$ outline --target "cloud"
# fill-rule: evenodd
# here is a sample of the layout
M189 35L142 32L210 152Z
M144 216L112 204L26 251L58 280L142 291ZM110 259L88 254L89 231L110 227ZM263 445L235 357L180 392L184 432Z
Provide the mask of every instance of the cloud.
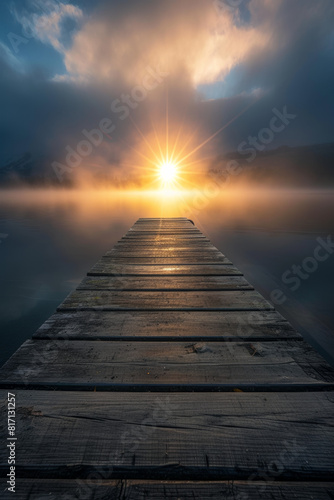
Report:
M83 17L83 13L80 8L71 4L60 2L53 0L34 0L30 2L30 6L35 12L28 11L20 12L16 8L11 9L17 20L23 27L25 31L25 35L29 37L33 37L43 43L50 44L56 50L62 53L66 50L62 39L63 35L62 27L65 21L69 19L76 21L80 21Z
M109 82L122 75L127 82L135 81L147 65L155 64L159 61L170 72L174 69L182 69L188 73L193 84L208 83L222 78L235 66L242 63L254 51L263 50L268 42L268 34L249 26L235 25L233 15L228 11L217 12L212 2L205 0L170 0L166 2L158 2L150 0L142 0L139 5L137 0L129 0L117 4L107 3L93 17L88 20L79 32L75 35L72 46L65 52L64 61L69 74L84 77L89 81L102 80Z

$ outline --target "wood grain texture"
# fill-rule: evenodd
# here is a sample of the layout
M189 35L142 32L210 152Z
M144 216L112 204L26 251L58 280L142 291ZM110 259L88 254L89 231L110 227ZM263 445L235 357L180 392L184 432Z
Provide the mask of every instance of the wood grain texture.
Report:
M100 263L106 263L110 260L115 263L119 263L124 264L128 263L139 264L150 264L148 265L161 264L186 265L216 264L232 265L231 261L222 255L216 254L196 253L190 254L172 254L168 256L159 256L159 253L150 256L144 253L141 256L137 251L132 254L113 253L109 256L102 257Z
M144 227L135 227L126 233L125 232L125 236L132 236L134 235L138 237L144 236L159 237L163 237L168 236L166 237L177 236L206 236L198 230L189 228L185 229L171 227L162 229L158 228Z
M117 309L135 309L150 310L155 309L192 310L196 309L205 310L270 310L274 309L272 305L263 298L258 292L250 290L242 291L221 291L211 290L204 292L200 292L184 291L180 292L158 291L141 291L136 291L73 291L58 308L57 310L89 309L94 309L98 308L110 310Z
M128 239L124 239L120 240L113 248L124 248L124 249L137 247L152 248L163 248L174 247L178 248L182 247L193 248L212 248L216 250L218 249L213 246L211 242L203 240L197 241L193 239L182 239L182 240L174 238L169 239L157 240L155 239L147 241L147 239L141 240L132 238Z
M198 256L184 257L146 257L124 256L115 256L111 258L104 258L105 262L101 259L103 264L104 263L108 264L107 259L111 260L111 262L120 264L124 265L127 264L162 265L160 264L169 265L202 265L215 264L232 265L232 263L227 259L223 257L217 257L213 258L209 257L204 257L202 258Z
M239 481L177 481L109 480L104 480L104 470L99 470L94 477L88 480L76 480L34 479L20 478L17 485L15 496L15 500L159 500L163 499L174 500L186 500L190 498L194 500L305 500L332 500L334 496L334 483L321 483L303 482L296 483L277 481L266 482L262 481L253 482ZM8 500L13 498L13 493L5 492L2 498ZM4 479L0 479L0 488L4 491L6 483Z
M216 253L222 255L212 244L205 243L204 245L199 245L189 244L179 246L174 244L166 244L154 243L147 245L139 245L133 242L128 244L119 244L115 245L112 251L108 251L105 255L112 253L110 252L117 253L122 252L124 253L133 252L135 251L141 253L160 252L163 256L166 252L170 253L174 253L177 255L181 252L185 254L191 254L195 252L201 252L199 253L207 252L211 254Z
M77 290L160 290L163 289L171 291L191 290L194 291L220 290L253 290L253 288L243 277L237 276L151 276L128 276L103 277L86 277L77 288Z
M173 247L169 248L139 248L134 245L132 248L128 248L125 252L122 248L116 248L105 253L103 258L109 257L115 259L124 258L136 258L157 259L155 258L164 259L188 259L189 261L198 260L202 260L221 261L225 256L220 252L214 249L189 249L185 248L177 249Z
M136 231L134 230L143 231L155 231L159 232L170 231L185 231L198 232L200 231L191 224L183 224L179 223L163 224L164 225L148 223L150 224L139 223L133 225L130 231Z
M177 229L154 230L147 229L134 229L125 234L130 235L136 234L135 235L140 237L148 235L150 236L179 235L188 236L186 235L199 236L203 236L203 235L200 231L196 230L186 229L185 230Z
M152 225L152 226L156 225L160 226L171 225L179 225L183 227L187 227L188 226L193 228L196 227L189 219L175 219L161 218L160 220L144 219L138 219L134 224L132 227L140 225Z
M33 338L85 339L103 339L107 340L124 339L135 340L152 339L161 341L176 340L196 341L225 340L256 340L261 341L277 339L298 339L302 338L282 316L275 311L206 312L200 311L183 312L179 311L148 311L144 312L134 311L76 311L72 312L59 312L51 316L40 328L35 334Z
M125 342L33 340L27 340L0 370L0 387L18 384L37 386L46 385L54 387L61 384L84 388L117 389L117 386L132 386L131 390L150 390L157 386L167 388L172 385L174 390L190 390L196 386L203 390L295 390L300 387L313 389L328 384L334 387L334 369L306 343L301 341L249 342L199 342L195 343L183 342Z
M229 264L183 265L184 264L179 265L170 263L168 264L163 263L157 264L135 264L130 262L120 263L116 263L109 259L100 259L88 273L88 276L103 275L109 275L118 277L123 275L140 276L149 275L164 276L242 276L242 273L236 268Z
M153 393L121 393L24 391L17 390L17 427L20 431L20 450L25 450L17 455L16 469L18 474L38 473L38 477L86 477L97 468L104 467L109 470L112 477L162 479L236 479L263 478L264 473L276 474L275 479L332 480L334 472L334 432L333 419L334 399L332 393L322 392L280 393ZM0 450L0 471L7 474L7 449L3 446ZM0 391L1 411L6 412L7 391ZM4 433L7 422L2 418L1 429Z
M127 233L122 237L122 241L123 240L131 241L129 240L138 241L167 241L171 239L175 240L186 241L192 240L195 241L209 241L207 237L201 234L176 234L172 232L167 233L169 234L154 234L132 233Z

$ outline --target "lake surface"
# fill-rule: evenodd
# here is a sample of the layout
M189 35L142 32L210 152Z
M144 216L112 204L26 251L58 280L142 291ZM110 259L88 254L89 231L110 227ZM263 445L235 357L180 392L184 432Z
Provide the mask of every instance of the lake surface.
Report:
M330 361L334 362L334 309L333 298L334 254L323 248L320 261L313 257L320 242L334 236L334 191L290 191L286 190L218 191L204 187L201 191L176 193L170 192L86 191L33 190L0 191L0 365L55 311L58 305L77 285L100 256L113 246L139 217L167 217L188 216L244 274L260 293L270 300L275 300L277 309ZM292 284L291 278L296 277L293 266L301 266L302 278ZM284 273L291 279L289 283L281 281Z

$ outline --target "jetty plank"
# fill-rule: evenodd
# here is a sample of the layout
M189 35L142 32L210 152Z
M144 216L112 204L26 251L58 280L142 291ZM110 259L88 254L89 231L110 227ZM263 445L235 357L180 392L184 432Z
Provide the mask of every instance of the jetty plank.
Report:
M164 224L163 225L150 222L148 223L135 223L130 229L129 227L128 233L136 231L152 231L156 232L173 231L187 232L198 233L202 232L195 226L190 223L186 224L182 223L178 223Z
M218 249L209 241L203 240L197 241L193 239L179 239L173 238L167 239L164 238L163 240L159 239L147 240L147 237L142 240L136 240L135 246L138 247L150 248L148 247L158 248L177 247L177 248L186 246L189 248L211 248ZM115 248L133 248L134 244L133 238L129 240L124 238L118 241L114 247Z
M149 232L129 232L124 235L123 239L146 240L155 240L159 239L161 240L166 240L170 238L176 239L185 240L191 239L197 241L207 240L207 237L200 233L178 233L171 230L171 231L165 233Z
M110 259L100 259L87 274L88 276L103 275L119 276L122 275L136 275L141 276L145 275L178 276L227 276L231 275L238 276L242 276L242 273L238 269L231 265L222 263L189 265L167 263L153 264L148 263L144 264L135 264L130 262L122 263L116 263Z
M192 255L188 254L181 254L178 256L148 256L145 252L141 257L136 251L132 254L123 255L121 254L116 254L111 256L101 257L101 263L108 263L109 260L115 263L120 263L127 264L125 263L144 264L171 264L190 265L213 264L219 264L232 265L231 261L222 255L209 255L193 253Z
M103 261L107 264L108 258L111 262L116 263L125 264L129 263L138 264L148 264L152 265L157 264L184 265L195 265L220 264L231 265L231 262L227 258L223 257L216 257L206 256L202 257L196 256L184 257L186 256L174 257L153 257L119 256L115 256L111 258L109 257L102 258L101 261Z
M200 311L97 311L76 311L72 312L58 312L51 316L38 330L33 337L38 338L52 338L80 340L98 339L111 340L155 340L164 341L173 340L200 341L237 340L262 341L280 339L290 339L294 340L302 338L282 316L275 311L230 311L226 312Z
M205 292L181 291L183 292L155 291L108 291L84 291L76 290L69 295L57 310L89 309L100 308L108 310L119 309L138 309L147 310L156 309L191 310L195 309L208 310L271 310L275 308L268 302L257 292L252 290L224 291L209 290Z
M213 261L227 259L221 252L209 249L182 249L178 250L174 248L136 248L135 246L131 249L127 249L127 251L117 248L110 251L106 252L102 258L106 258L109 257L115 259L124 258L136 258L157 259L155 258L164 259L175 259L180 258L183 260L187 258L191 260L196 259L204 260L205 261L209 259Z
M124 252L132 252L137 250L141 253L149 251L160 252L163 254L167 252L185 253L202 252L217 253L222 254L219 250L210 243L203 243L199 245L189 244L188 243L179 245L173 244L163 244L159 243L153 243L142 245L135 245L135 249L133 243L117 243L114 247L113 253ZM110 251L104 255L111 255Z
M16 469L18 474L36 474L40 477L85 477L103 466L106 476L114 478L186 479L236 479L263 478L264 473L279 473L279 480L332 480L334 469L334 454L333 397L326 392L268 393L131 393L115 393L17 390L17 427L20 431L20 449L25 451L17 455ZM0 450L0 470L8 472L7 449L3 446ZM6 411L7 391L0 391L1 411Z
M198 230L186 229L185 230L179 229L175 229L171 228L171 229L160 230L148 229L137 229L129 230L128 235L133 234L139 237L147 235L149 236L180 235L187 236L185 235L200 236L203 234Z
M170 291L175 290L190 290L195 291L218 290L253 290L254 288L246 281L244 277L236 276L170 276L167 275L163 276L125 276L104 277L102 276L93 277L89 276L84 279L77 288L77 290L118 290L153 290L165 289Z
M176 390L193 390L197 387L202 390L232 390L237 388L244 390L296 390L296 388L313 389L320 384L324 388L328 384L334 389L334 369L306 343L301 341L249 342L199 342L195 343L183 342L127 342L27 340L0 370L0 387L4 385L23 384L36 386L47 385L55 387L62 384L92 389L99 387L115 389L119 386L132 386L131 390L152 390L153 386L172 388Z
M196 500L281 500L285 499L298 500L332 500L334 496L334 483L291 482L237 481L213 481L209 483L205 481L176 481L110 480L104 480L102 471L96 473L96 479L83 480L35 479L22 478L17 485L15 496L15 500L57 500L78 500L82 497L86 500L108 499L137 500L160 500L164 498L171 500L182 500L189 498ZM4 500L12 499L13 493L8 492L3 495ZM0 480L0 488L5 488L5 479Z
M207 239L207 237L197 230L189 229L184 230L173 228L167 228L163 230L156 229L150 228L138 228L135 230L130 230L122 236L128 239L132 237L140 238L144 238L148 237L152 239L155 238L160 239L177 238L181 238L189 240Z

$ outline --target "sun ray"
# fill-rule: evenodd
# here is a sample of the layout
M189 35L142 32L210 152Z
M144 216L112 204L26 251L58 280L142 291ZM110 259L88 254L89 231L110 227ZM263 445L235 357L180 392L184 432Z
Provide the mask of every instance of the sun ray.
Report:
M167 163L169 160L169 116L168 101L169 97L168 92L168 86L167 84L166 91L166 155Z
M166 116L161 128L151 119L151 134L146 136L137 125L132 118L130 118L137 132L142 140L142 145L139 150L135 147L128 145L142 160L145 160L145 164L135 163L134 167L141 168L140 178L143 183L153 186L159 186L163 192L179 191L196 188L201 180L204 173L202 165L208 164L209 158L199 157L200 155L193 156L248 110L258 99L253 101L215 132L208 137L201 141L195 140L199 135L198 127L190 129L185 127L183 123L179 124L176 135L170 131L169 101L168 90L167 88L166 97ZM198 145L194 147L196 141Z
M174 144L171 156L171 161L174 161L174 155L178 144L179 138L180 137L183 125L183 123L182 123L179 128Z
M159 139L156 127L152 120L151 119L152 128L154 132L156 140L161 156L161 161L163 161L164 156L161 145Z
M188 146L189 144L193 139L196 135L198 129L197 129L192 133L191 133L185 141L177 156L174 160L175 162L179 163L183 160L178 158L182 157L181 156L183 152Z
M153 154L158 162L159 160L159 159L154 150L149 143L144 135L134 121L130 115L130 119L136 129L143 139L145 143L146 143L150 150Z
M218 135L226 128L232 123L249 109L258 99L257 99L251 103L244 108L228 122L222 127L209 137L200 144L200 145L193 149L193 150L180 160L182 162L194 154L198 151Z

